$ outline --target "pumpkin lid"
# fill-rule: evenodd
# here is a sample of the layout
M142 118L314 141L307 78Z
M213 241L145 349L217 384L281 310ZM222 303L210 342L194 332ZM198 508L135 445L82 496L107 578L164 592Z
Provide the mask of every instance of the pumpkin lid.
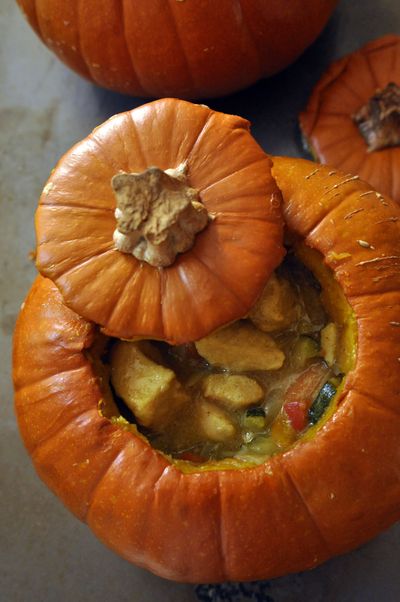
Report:
M386 35L369 43L359 50L333 63L313 90L306 109L300 114L300 126L313 155L320 161L357 175L370 183L373 187L400 202L400 179L397 175L400 167L400 35Z
M107 334L120 338L149 337L179 343L196 340L223 325L246 315L260 294L268 278L283 257L283 225L280 193L271 174L271 162L249 133L249 123L240 117L221 114L206 107L174 99L163 99L113 117L73 148L61 159L44 188L36 215L37 249L37 265L41 273L55 282L62 294L66 305L85 318L102 326Z

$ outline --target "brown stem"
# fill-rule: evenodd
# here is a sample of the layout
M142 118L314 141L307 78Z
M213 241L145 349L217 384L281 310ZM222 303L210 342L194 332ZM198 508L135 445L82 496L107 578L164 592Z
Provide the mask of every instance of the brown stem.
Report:
M186 167L183 163L178 168L164 171L156 167L151 167L140 173L120 173L112 178L112 185L117 201L116 213L117 227L114 233L114 242L119 251L132 254L138 259L156 267L166 267L173 263L178 253L183 253L193 246L196 234L205 228L209 219L208 212L200 200L198 191L186 185Z
M368 152L400 145L400 87L394 83L390 83L382 90L377 90L367 103L352 117L358 127L367 144Z

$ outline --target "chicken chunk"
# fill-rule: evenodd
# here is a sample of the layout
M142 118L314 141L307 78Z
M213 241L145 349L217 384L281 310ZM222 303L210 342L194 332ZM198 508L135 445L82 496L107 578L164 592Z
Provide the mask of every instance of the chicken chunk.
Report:
M263 397L263 390L256 380L243 375L213 374L204 379L202 388L204 396L214 400L229 409L243 409L255 404Z
M261 330L265 332L272 332L282 330L289 327L295 321L298 316L298 306L294 290L287 280L272 274L261 296L249 314L250 320Z
M141 342L130 342L120 341L113 348L111 358L111 380L116 392L133 412L138 422L144 426L156 431L161 429L172 420L175 415L190 398L177 379L174 372L154 361L154 351L149 343Z
M234 438L237 432L235 425L229 417L224 411L213 404L206 401L200 401L197 407L196 414L198 429L205 438L211 441L218 442L223 442Z
M279 369L283 364L285 356L271 337L247 322L236 322L196 342L196 347L199 354L206 359L209 364L238 372L257 370L272 370Z

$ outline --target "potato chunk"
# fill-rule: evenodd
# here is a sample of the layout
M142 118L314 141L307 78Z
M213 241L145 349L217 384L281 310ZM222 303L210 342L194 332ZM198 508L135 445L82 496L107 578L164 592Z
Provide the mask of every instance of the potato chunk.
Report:
M279 369L283 364L285 357L283 353L272 338L249 323L245 322L236 322L196 342L196 347L199 354L207 360L210 364L238 372L253 370L272 370Z
M337 326L331 322L326 325L321 331L321 346L322 354L326 362L331 367L335 362L339 335Z
M289 327L295 321L298 316L298 307L294 290L287 280L272 274L261 296L249 314L250 320L261 330L265 332L272 332L282 330Z
M111 359L111 380L116 392L124 401L134 414L139 423L154 430L159 430L169 423L177 412L190 398L177 379L173 371L159 364L148 357L149 353L154 357L150 345L143 342L128 342L120 341L113 347Z
M230 409L241 409L246 408L258 402L263 396L263 388L253 379L243 375L213 374L205 378L203 382L203 393L206 398L212 399L218 402L222 405Z
M229 417L224 411L213 404L206 401L202 401L198 404L196 414L198 429L205 438L211 441L218 442L223 442L235 437L237 429Z

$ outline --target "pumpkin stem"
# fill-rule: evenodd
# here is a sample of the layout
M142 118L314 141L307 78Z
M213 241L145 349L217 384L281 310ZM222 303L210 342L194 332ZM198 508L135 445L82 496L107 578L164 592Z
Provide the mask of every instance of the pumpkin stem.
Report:
M352 117L358 127L367 144L368 152L400 145L400 87L394 83L390 83L382 90L377 90L367 103Z
M150 167L141 173L119 173L112 178L112 185L117 201L116 215L117 227L114 233L114 242L119 251L132 254L138 259L156 267L166 267L173 263L178 253L183 253L193 246L196 234L205 228L209 220L207 210L201 202L198 191L186 185L186 165L182 164L177 168L164 171L156 167Z

